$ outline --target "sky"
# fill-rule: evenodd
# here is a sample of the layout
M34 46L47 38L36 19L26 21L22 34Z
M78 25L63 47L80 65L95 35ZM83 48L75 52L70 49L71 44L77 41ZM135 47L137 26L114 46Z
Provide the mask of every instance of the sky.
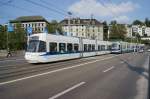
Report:
M139 19L138 20L144 21L146 17L150 19L150 0L0 0L0 24L4 24L18 17L23 16L33 16L38 15L42 16L48 20L48 21L55 20L61 21L62 20L65 18L67 18L70 16L66 13L69 12L73 13L72 14L71 17L74 18L78 17L83 18L89 18L93 17L102 22L105 21L109 22L112 20L117 20L118 23L124 23L129 24L133 22L133 20Z

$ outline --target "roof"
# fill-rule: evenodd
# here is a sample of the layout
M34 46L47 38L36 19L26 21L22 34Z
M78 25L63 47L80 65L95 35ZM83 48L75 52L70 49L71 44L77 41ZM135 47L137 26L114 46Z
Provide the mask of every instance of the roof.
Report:
M39 22L43 21L48 22L46 19L41 16L22 16L20 17L19 17L14 20L10 20L11 23L22 22Z
M83 19L77 18L74 18L70 19L70 25L104 25L98 21L99 20L93 19ZM69 19L65 19L61 21L60 24L63 25L68 25Z

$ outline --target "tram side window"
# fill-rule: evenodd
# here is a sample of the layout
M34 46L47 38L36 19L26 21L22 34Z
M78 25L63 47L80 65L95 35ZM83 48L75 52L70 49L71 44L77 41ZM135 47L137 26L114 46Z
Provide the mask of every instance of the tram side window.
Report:
M118 47L119 51L121 48L121 46L119 44Z
M108 48L108 50L111 50L111 45L109 45Z
M79 51L79 45L78 44L74 44L74 51L77 52Z
M88 51L87 46L87 44L84 44L84 50L85 52Z
M88 51L91 51L91 44L88 44Z
M49 45L49 51L52 53L56 53L57 51L57 43L53 42L50 42Z
M67 50L68 52L72 52L73 51L73 47L71 43L68 43L67 46Z
M92 47L92 51L95 51L95 45L93 43Z
M38 52L46 52L46 42L42 41L39 42L39 47Z
M64 43L59 43L59 52L61 53L65 53L66 51L66 44Z
M104 51L105 51L105 45L101 45L101 50Z
M98 45L98 51L101 51L101 47L102 46Z

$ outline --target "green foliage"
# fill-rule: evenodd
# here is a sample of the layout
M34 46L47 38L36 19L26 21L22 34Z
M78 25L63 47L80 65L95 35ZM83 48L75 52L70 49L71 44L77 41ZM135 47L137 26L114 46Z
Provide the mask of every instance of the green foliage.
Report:
M0 49L6 49L7 44L6 43L6 35L7 37L6 31L7 31L5 26L0 25Z
M56 31L61 34L62 34L62 30L60 25L59 24L56 20L52 20L50 24L49 22L47 25L48 31L48 33L56 33Z
M141 43L145 44L150 46L150 40L141 40Z
M148 27L150 27L150 20L147 18L145 18L145 25Z
M120 24L112 24L112 27L110 29L110 39L112 40L116 39L115 40L117 39L118 40L124 40L125 38L125 34L126 36L127 31L124 25Z
M104 40L108 40L108 26L106 21L104 21L103 24L103 31L104 35L103 36Z
M135 25L144 25L144 22L143 22L139 20L135 20L135 22L134 20L132 24Z
M26 40L26 34L25 36L26 33L24 29L22 28L20 23L17 23L15 28L13 32L11 32L7 33L7 29L8 28L4 26L0 26L0 46L1 44L0 49L7 49L7 35L8 33L8 46L10 50L15 50L13 51L17 50L21 50L25 48Z

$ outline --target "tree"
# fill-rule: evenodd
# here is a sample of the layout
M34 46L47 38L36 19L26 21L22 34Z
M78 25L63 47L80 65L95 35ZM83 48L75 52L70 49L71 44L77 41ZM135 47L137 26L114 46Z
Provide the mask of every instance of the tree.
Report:
M117 22L118 21L114 20L109 23L112 25L117 24Z
M60 34L62 34L62 30L60 24L55 20L53 20L49 23L47 23L48 32L51 33L56 33L56 31Z
M7 30L6 26L4 26L0 25L0 51L2 49L6 49L7 45L6 43L7 41L6 42L7 36L6 32L7 34Z
M110 39L113 40L125 40L126 33L127 33L126 27L122 24L112 24L112 25L110 29Z
M17 50L21 50L25 48L26 40L26 33L24 29L22 28L21 23L15 23L14 31L10 33L8 33L9 35L8 36L8 40L9 42L8 43L10 50L16 51Z
M150 20L147 18L145 18L145 25L148 27L150 27Z
M144 23L143 22L139 20L134 20L136 21L133 21L132 25L144 25Z
M103 30L104 36L103 34L104 38L103 36L104 40L108 40L108 26L106 21L104 21L103 24Z

